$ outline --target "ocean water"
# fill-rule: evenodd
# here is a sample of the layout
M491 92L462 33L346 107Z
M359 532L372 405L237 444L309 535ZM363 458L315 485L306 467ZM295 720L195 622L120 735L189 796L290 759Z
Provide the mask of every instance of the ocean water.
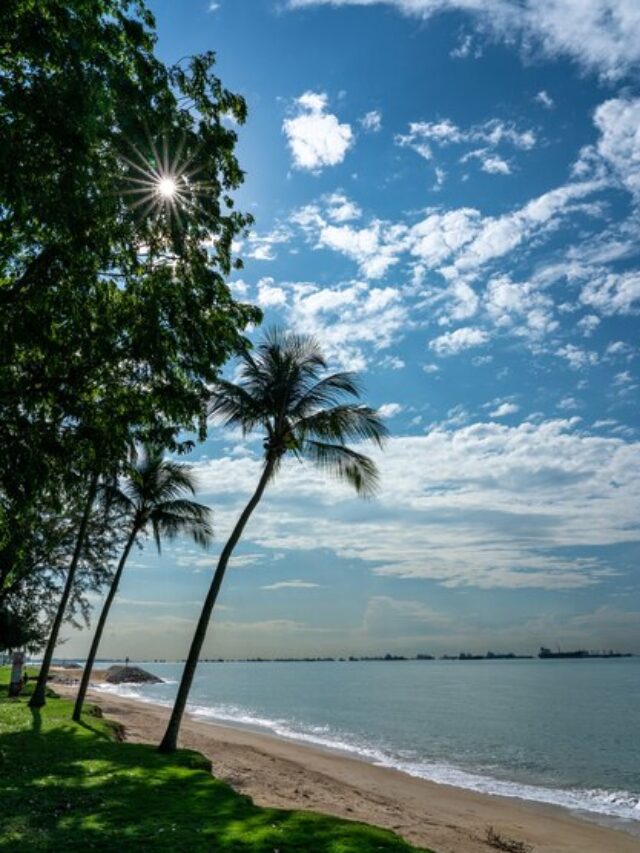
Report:
M344 752L430 780L483 792L553 804L597 816L631 821L628 827L640 831L640 658L618 660L337 662L297 663L200 663L190 698L190 710L204 719L254 729ZM171 704L182 669L181 664L146 664L147 668L167 681L159 685L104 687L108 691L160 704Z

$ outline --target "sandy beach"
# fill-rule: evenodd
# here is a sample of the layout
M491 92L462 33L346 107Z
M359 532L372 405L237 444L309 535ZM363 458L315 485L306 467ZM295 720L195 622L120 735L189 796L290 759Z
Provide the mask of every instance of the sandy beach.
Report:
M201 752L211 759L214 773L262 806L310 809L391 829L415 845L429 847L438 853L485 853L492 848L485 841L487 828L491 827L502 836L532 845L536 853L639 853L640 837L624 830L600 825L558 808L472 792L419 779L357 759L264 734L212 723L188 717L182 726L181 745ZM127 741L159 743L168 715L168 709L91 690L89 698L101 707L106 716L124 725ZM56 692L69 697L75 695L75 687L56 683ZM66 675L77 678L77 671L68 671ZM102 680L101 673L96 672L95 681Z

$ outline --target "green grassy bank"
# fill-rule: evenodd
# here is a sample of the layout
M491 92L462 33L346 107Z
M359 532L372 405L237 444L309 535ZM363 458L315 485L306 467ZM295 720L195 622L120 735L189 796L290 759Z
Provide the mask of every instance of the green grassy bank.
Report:
M167 758L150 746L117 741L118 729L89 706L81 724L71 722L72 702L52 696L41 711L30 711L27 694L15 699L8 699L9 667L0 667L0 851L73 851L78 850L131 851L215 851L219 853L369 853L406 853L417 850L392 834L379 829L308 812L257 808L251 801L211 775L207 760L200 754L185 749Z

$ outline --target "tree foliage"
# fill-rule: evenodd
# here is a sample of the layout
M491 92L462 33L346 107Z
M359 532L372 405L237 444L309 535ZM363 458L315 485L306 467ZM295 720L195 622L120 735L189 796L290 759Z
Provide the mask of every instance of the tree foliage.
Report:
M4 0L0 17L0 449L0 588L23 558L34 529L77 493L77 485L97 471L116 473L132 440L145 438L174 449L184 449L177 437L182 429L205 431L208 388L229 356L246 345L242 330L260 317L255 308L234 301L224 279L238 262L232 255L232 239L247 228L252 218L235 210L232 195L244 178L234 153L236 135L227 117L242 125L247 113L243 98L225 88L214 73L214 53L188 58L169 68L155 56L154 19L139 0ZM174 199L164 198L158 188L162 177L174 179L179 191Z

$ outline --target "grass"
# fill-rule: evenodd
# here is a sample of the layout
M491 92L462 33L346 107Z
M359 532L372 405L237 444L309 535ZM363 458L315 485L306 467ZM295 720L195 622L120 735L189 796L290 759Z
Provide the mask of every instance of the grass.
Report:
M53 694L39 712L28 709L28 694L11 700L7 694L9 667L0 667L0 851L139 851L213 851L223 853L403 853L418 850L388 831L311 812L260 808L211 775L209 762L199 753L182 749L172 756L161 756L153 746L118 741L118 727L104 718L90 705L80 724L71 722L72 703Z

